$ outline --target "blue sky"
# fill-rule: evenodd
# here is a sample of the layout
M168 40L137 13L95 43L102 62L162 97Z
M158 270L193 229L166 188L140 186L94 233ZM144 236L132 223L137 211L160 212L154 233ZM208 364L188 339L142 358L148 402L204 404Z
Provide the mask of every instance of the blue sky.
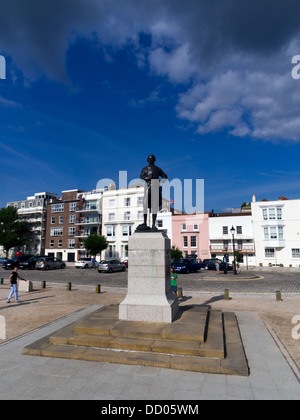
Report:
M89 190L96 187L98 180L104 178L118 179L119 171L128 170L128 180L138 177L149 153L156 154L158 165L173 179L205 179L205 210L220 210L239 206L256 194L258 199L276 199L283 195L291 199L300 198L300 116L300 81L291 78L292 56L300 54L299 31L300 6L294 0L257 2L233 0L226 8L223 0L183 2L179 0L148 1L66 0L62 2L45 0L42 5L35 0L14 0L3 6L0 19L0 54L6 58L6 79L0 80L0 208L8 201L21 200L35 192L46 191L59 193L63 190L77 188Z

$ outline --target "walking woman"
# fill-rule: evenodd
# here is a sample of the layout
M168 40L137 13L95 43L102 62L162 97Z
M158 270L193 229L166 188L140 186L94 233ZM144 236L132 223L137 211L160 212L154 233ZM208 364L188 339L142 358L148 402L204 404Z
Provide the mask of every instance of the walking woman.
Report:
M15 267L9 278L9 280L11 287L11 291L9 295L7 303L11 303L10 300L13 295L14 294L15 294L15 298L17 303L21 303L20 302L18 299L18 289L17 280L18 278L21 280L27 281L18 274L18 269L19 268Z

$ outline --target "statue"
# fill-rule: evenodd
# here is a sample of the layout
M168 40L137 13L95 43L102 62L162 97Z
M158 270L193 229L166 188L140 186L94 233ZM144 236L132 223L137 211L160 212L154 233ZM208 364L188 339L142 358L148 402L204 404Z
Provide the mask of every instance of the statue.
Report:
M155 166L156 159L154 155L149 155L147 159L148 165L142 169L141 173L140 178L145 181L144 206L144 223L137 227L136 231L157 231L156 224L157 213L162 209L162 185L168 178L161 168ZM152 215L152 229L146 225L147 223L148 209ZM160 181L160 177L162 178Z

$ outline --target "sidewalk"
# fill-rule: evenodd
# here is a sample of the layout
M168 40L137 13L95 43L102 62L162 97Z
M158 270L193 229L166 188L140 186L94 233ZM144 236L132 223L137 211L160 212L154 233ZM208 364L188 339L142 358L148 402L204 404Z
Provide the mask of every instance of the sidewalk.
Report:
M300 400L300 383L260 316L255 311L239 310L234 311L238 318L242 337L251 372L249 377L206 374L157 368L47 358L21 355L23 347L71 323L104 305L121 298L116 291L107 288L102 295L92 294L92 290L67 292L60 287L43 293L29 294L22 297L24 305L8 309L11 313L15 310L23 314L27 311L39 308L39 313L43 308L50 314L55 309L63 308L67 298L74 312L49 323L44 323L33 330L0 345L0 399L30 399L37 400L44 399L133 400L169 400L178 401L186 399L192 400L211 399L226 400L230 399L269 400L273 399ZM3 296L7 291L0 288L0 314L7 310L3 308ZM85 307L76 310L75 300ZM52 300L56 301L56 306L51 304ZM85 304L92 300L92 305ZM214 301L213 296L210 301Z

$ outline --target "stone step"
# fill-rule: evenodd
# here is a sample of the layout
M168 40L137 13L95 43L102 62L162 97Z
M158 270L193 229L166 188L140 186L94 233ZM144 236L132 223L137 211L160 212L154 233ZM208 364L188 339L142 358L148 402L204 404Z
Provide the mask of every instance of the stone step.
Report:
M222 373L247 376L249 372L237 321L234 313L211 310L201 307L183 307L176 320L171 324L157 324L118 320L116 308L110 307L97 311L66 327L23 349L23 354L97 361L126 364L141 364L141 365L215 373Z

